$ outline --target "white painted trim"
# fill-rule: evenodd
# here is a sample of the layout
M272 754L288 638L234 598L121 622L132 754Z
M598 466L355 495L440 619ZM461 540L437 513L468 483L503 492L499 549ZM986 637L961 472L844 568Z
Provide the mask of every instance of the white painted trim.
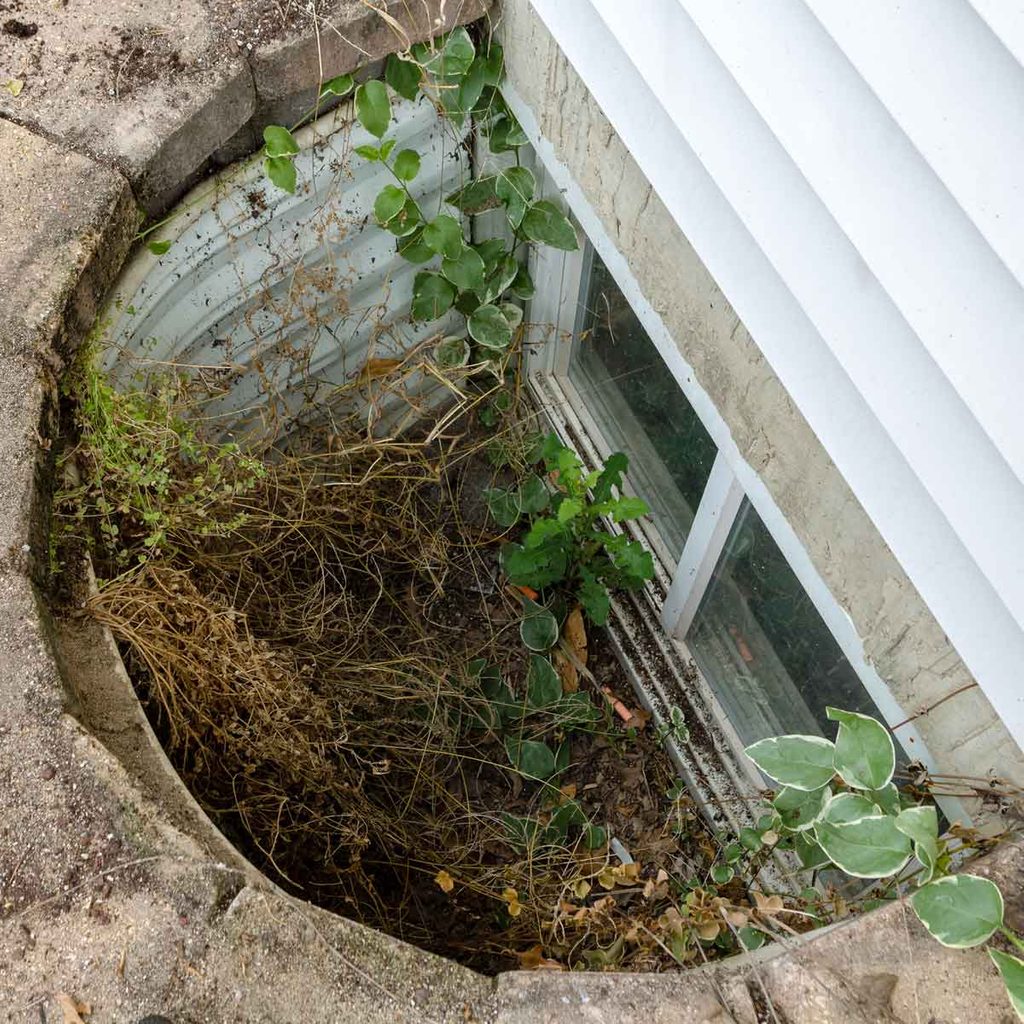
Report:
M908 716L865 656L863 645L851 618L835 599L760 476L743 458L719 410L699 383L662 320L644 296L625 258L615 247L586 196L566 166L558 158L550 142L541 134L535 117L511 85L503 86L504 96L530 140L536 154L629 303L685 395L704 424L723 457L845 655L890 727L904 721ZM898 735L908 752L933 771L936 764L913 723L901 726Z
M1024 746L1024 694L1017 667L1024 662L1024 487L904 317L857 250L727 67L677 0L651 0L641 18L630 7L599 0L531 0L536 9L671 214L727 296L789 393L966 663L1012 736ZM536 122L508 90L521 121ZM798 4L776 5L790 17ZM755 501L772 533L781 536ZM801 51L801 63L816 58Z
M662 622L668 634L680 640L686 636L719 560L744 497L744 491L725 456L719 451L716 457L662 610Z

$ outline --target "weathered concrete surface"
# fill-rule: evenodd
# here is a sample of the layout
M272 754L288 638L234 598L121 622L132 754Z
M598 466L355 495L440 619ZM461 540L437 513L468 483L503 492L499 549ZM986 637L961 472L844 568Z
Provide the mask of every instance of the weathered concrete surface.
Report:
M222 151L230 160L259 145L263 125L278 120L292 121L315 99L318 83L484 14L488 1L388 0L374 7L362 0L320 0L314 3L283 3L271 0L87 0L57 5L48 0L21 0L6 7L0 26L0 114L124 172L140 204L152 214L176 200L214 154Z
M585 194L609 237L627 260L647 300L660 315L702 387L726 421L743 458L759 473L839 604L848 612L863 642L865 654L909 715L974 681L914 587L798 410L730 305L527 0L504 0L495 21L504 44L508 79L532 111L542 131ZM978 687L971 688L946 702L916 723L943 773L985 776L991 772L1024 786L1024 756Z
M247 62L218 30L201 0L113 0L55 5L45 0L24 0L18 6L16 20L25 27L22 36L5 33L0 75L25 83L18 97L0 89L0 112L105 163L118 166L130 180L141 203L148 205L174 190L253 115L256 99Z
M127 183L118 173L9 123L0 122L0 172L9 186L0 193L0 611L0 1015L7 1020L59 1020L59 992L91 1005L98 1021L136 1021L146 1013L165 1012L177 1021L464 1021L466 1011L490 1020L491 983L457 966L281 895L256 877L222 865L141 794L120 764L67 712L67 696L54 661L44 615L30 581L31 561L46 556L45 537L37 536L41 496L34 493L46 459L55 389L63 356L95 317L96 302L123 258L136 221Z

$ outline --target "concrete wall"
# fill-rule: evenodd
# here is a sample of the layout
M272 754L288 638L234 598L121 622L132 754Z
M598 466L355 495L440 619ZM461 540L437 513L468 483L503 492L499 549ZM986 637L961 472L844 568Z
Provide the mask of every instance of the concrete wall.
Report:
M541 133L584 193L610 239L626 259L644 295L663 321L702 386L726 421L743 458L759 474L836 600L852 619L867 657L909 715L974 681L929 610L730 305L527 0L505 0L496 23L505 46L509 83L534 112ZM1024 784L1024 756L977 686L938 706L916 724L942 772L982 776L992 772Z

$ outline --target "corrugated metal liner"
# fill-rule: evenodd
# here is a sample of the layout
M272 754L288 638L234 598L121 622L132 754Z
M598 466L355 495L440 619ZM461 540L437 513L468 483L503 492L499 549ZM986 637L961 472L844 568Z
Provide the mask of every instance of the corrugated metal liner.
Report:
M373 200L384 185L395 182L386 168L354 154L354 146L379 143L356 122L348 102L298 132L298 190L292 196L274 187L265 177L260 160L246 162L195 188L153 238L172 240L169 252L157 257L143 247L126 268L109 306L104 331L106 369L122 381L167 371L172 363L189 371L213 398L202 412L226 432L239 432L268 418L289 421L311 404L328 403L336 388L358 378L369 358L399 358L414 346L443 332L454 321L410 323L409 314L413 277L420 269L398 256L394 237L373 222ZM390 139L421 154L421 169L411 188L428 219L440 209L442 197L460 185L468 174L468 155L461 139L425 99L417 102L396 101Z

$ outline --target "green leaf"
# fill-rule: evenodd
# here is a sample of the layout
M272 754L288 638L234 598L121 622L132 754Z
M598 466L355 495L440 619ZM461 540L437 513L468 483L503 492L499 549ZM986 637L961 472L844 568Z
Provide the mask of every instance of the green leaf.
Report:
M330 79L323 84L320 90L320 97L328 96L344 97L351 91L354 85L354 80L351 74L343 74Z
M781 817L783 827L796 832L809 830L823 810L831 795L831 789L827 785L821 789L809 792L785 787L778 793L773 801L773 805Z
M418 228L407 236L400 238L397 248L398 253L407 261L414 264L426 263L435 257L436 253L422 241L422 228Z
M711 879L717 885L724 885L731 881L734 876L734 871L732 867L724 864L715 864L711 870Z
M756 852L762 847L763 843L760 836L756 830L748 827L745 827L740 830L738 837L741 845L751 852Z
M911 895L911 903L917 915L930 933L943 945L952 948L965 948L978 945L986 941L1002 924L1004 907L1000 890L991 880L969 874L958 874L937 879L918 889Z
M847 792L842 792L832 797L826 802L820 817L831 824L843 824L859 820L868 817L878 817L881 813L880 809L863 795Z
M906 809L898 814L895 819L896 827L915 842L936 842L938 837L938 819L935 807L931 805L924 805Z
M901 805L899 792L896 786L891 782L881 789L868 791L864 794L881 808L883 812L894 815L899 813Z
M506 529L515 524L520 518L521 510L517 495L512 491L502 488L489 488L482 492L488 510L499 526Z
M497 87L500 83L504 72L503 49L498 43L492 41L489 45L487 52L484 58L486 72L485 81L488 86Z
M594 499L596 503L611 500L615 488L621 491L622 483L622 478L628 469L628 458L623 452L616 452L608 457L593 486Z
M154 240L147 243L147 248L155 255L160 256L166 253L170 248L172 244L170 240Z
M542 652L552 647L558 641L559 629L557 619L549 610L531 600L527 599L524 603L523 618L520 624L520 634L524 644L532 651Z
M515 277L509 287L509 291L516 297L522 300L527 300L533 297L535 293L535 286L526 267L520 266Z
M554 203L546 200L541 200L530 205L523 216L521 227L524 234L530 240L567 251L576 251L579 247L578 238L574 227Z
M577 596L584 612L592 623L600 626L606 624L610 611L610 596L606 587L602 584L591 574L581 574L583 578L577 592Z
M439 90L439 99L449 118L460 129L480 98L486 84L486 69L484 61L480 58L476 58L461 80L455 88L442 86Z
M397 54L393 54L388 57L385 72L385 80L397 94L408 100L416 100L423 72L419 65L412 61L403 60Z
M488 133L488 142L490 151L496 154L506 152L527 144L529 140L516 119L507 110L503 115L495 119Z
M525 167L517 166L506 169L498 174L495 184L495 193L505 206L508 219L513 228L518 228L523 220L529 201L533 198L536 184L532 171Z
M896 817L896 827L914 842L914 855L922 865L925 873L918 881L918 885L924 885L932 880L939 857L938 834L938 817L934 806L924 805L903 810Z
M508 347L512 339L512 331L506 319L499 308L493 305L482 305L468 318L468 329L471 336L478 344L490 349L501 350Z
M361 125L372 135L383 139L391 119L391 106L386 85L378 80L372 80L361 84L356 88L355 101L356 115Z
M266 155L272 158L298 154L300 149L290 130L278 125L268 125L264 130L263 134L265 145Z
M1000 973L1007 990L1008 997L1012 1007L1020 1019L1024 1022L1024 961L1016 957L990 947L987 951Z
M506 751L512 765L524 775L541 780L549 778L554 772L556 767L555 756L547 744L537 741L521 740L509 735L505 740Z
M625 535L614 538L615 544L610 541L605 545L611 557L612 562L620 574L618 585L633 589L642 586L644 580L652 579L654 575L653 556L638 541L627 541Z
M584 832L584 841L589 849L595 849L603 846L607 844L608 840L607 832L603 827L594 825L588 825Z
M535 709L541 709L550 705L559 699L562 693L561 681L557 673L548 659L535 653L531 657L527 677L527 696L530 706Z
M293 160L287 157L268 157L264 163L266 174L274 185L286 192L294 194L297 183L297 173Z
M787 735L764 739L746 748L745 752L766 775L785 786L806 791L818 790L830 782L836 772L833 763L834 745L823 737L798 735Z
M439 342L434 351L435 362L440 367L446 369L453 369L467 365L471 354L470 345L465 338L458 336L446 336Z
M764 932L749 926L744 926L739 929L737 934L744 951L752 951L757 949L764 945L766 938Z
M547 508L550 500L550 495L544 482L537 474L532 474L524 480L519 489L519 503L523 513L532 514L540 512Z
M846 783L854 788L874 790L880 790L890 782L895 768L895 753L893 741L888 731L875 719L869 716L828 707L825 712L829 718L840 723L839 730L835 743L835 768Z
M818 819L813 828L814 837L825 853L840 869L855 877L882 878L899 872L908 861L911 853L910 840L897 829L893 818L879 814L846 822L835 824L827 820L828 808L825 817Z
M385 225L400 213L405 205L407 197L402 189L393 185L386 185L375 198L374 209L375 216L380 225Z
M580 804L575 799L568 799L552 812L548 827L557 833L559 844L564 844L569 827L573 825L587 825L587 818Z
M551 543L546 545L530 548L520 544L506 544L501 548L500 559L502 568L512 583L540 589L564 578L568 565L568 554L564 548L556 543Z
M436 252L449 259L456 259L460 254L464 246L462 226L458 220L446 214L440 214L424 226L423 237L424 243Z
M577 517L583 510L584 506L582 500L571 498L565 498L559 503L556 517L560 523L566 523Z
M480 293L481 299L484 303L493 303L510 286L518 271L518 265L514 257L509 254L505 254L495 261L486 276L484 290Z
M523 310L518 306L510 302L503 302L499 304L499 308L509 325L510 329L514 332L520 325L523 319Z
M380 149L381 160L386 161L395 147L396 143L396 139L389 139L382 142Z
M808 870L818 869L826 866L831 863L828 856L820 846L806 833L797 833L793 838L794 847L803 867Z
M409 236L419 231L422 218L418 207L414 201L407 198L399 213L384 225L387 230L400 238Z
M463 291L475 291L483 285L484 275L484 265L483 261L475 250L466 245L454 260L446 257L442 262L441 269L442 274L458 288Z
M461 76L467 72L472 64L476 54L475 47L466 29L461 26L452 31L444 40L440 49L423 61L424 67L433 74L443 77Z
M476 215L501 204L495 192L496 176L485 176L470 181L464 186L452 193L446 198L446 202L469 215Z
M363 144L358 146L354 147L354 152L367 160L375 162L381 160L381 154L379 148L368 144Z
M420 272L415 276L411 312L414 320L432 320L438 318L450 308L455 298L455 288L439 274L430 272Z
M393 166L393 170L396 176L403 181L413 181L419 172L421 163L420 156L416 151L409 149L403 149L397 155Z

